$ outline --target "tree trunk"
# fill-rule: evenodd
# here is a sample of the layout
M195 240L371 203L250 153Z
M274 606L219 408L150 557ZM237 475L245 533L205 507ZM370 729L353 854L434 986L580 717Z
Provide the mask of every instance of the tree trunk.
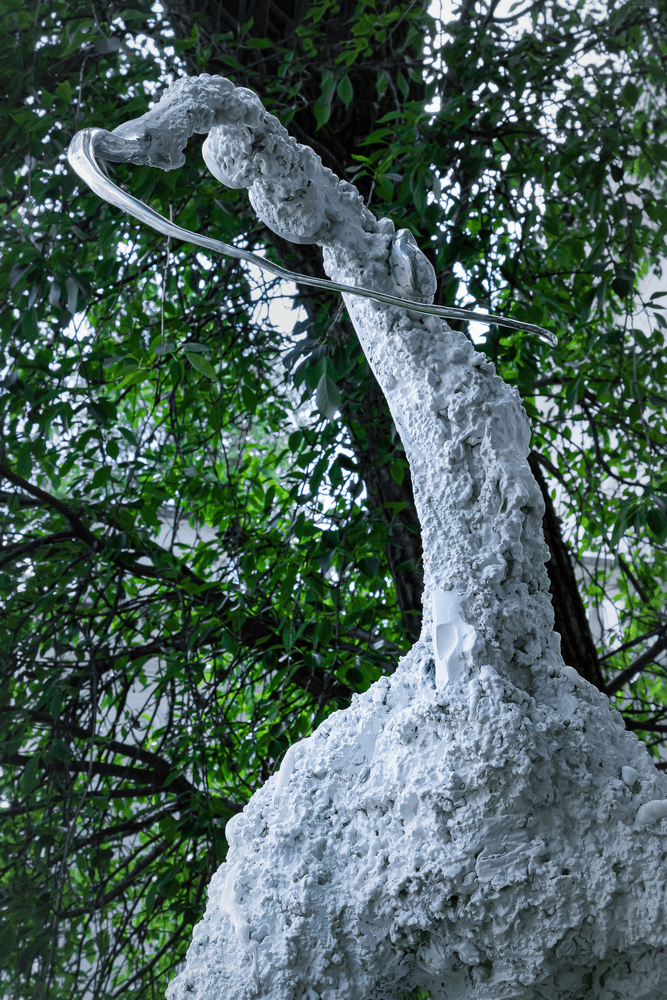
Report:
M601 690L604 686L596 648L591 631L586 610L575 576L568 548L563 538L558 521L540 463L540 457L534 450L528 457L531 470L539 486L545 505L543 530L550 553L550 558L546 565L555 618L554 629L561 635L561 652L565 663L575 668L581 676Z

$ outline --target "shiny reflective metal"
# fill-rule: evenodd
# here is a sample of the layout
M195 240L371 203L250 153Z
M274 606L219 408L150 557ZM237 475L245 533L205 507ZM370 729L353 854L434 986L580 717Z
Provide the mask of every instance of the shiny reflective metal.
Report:
M98 196L167 236L195 244L225 255L252 263L275 276L313 287L370 298L385 304L399 306L410 311L448 318L470 320L512 328L538 335L553 347L559 342L553 333L537 325L506 317L462 308L438 306L392 296L359 286L351 286L290 271L253 253L179 227L113 183L100 168L95 157L95 139L111 134L101 128L85 128L75 135L68 149L68 160L73 169Z

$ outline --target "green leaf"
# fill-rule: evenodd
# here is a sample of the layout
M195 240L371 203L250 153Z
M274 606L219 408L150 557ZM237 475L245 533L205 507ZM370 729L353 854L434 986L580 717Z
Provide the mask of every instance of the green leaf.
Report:
M636 84L632 80L628 80L625 84L622 91L622 100L626 107L632 108L636 105L640 95L640 91Z
M647 524L649 528L659 541L663 541L667 533L667 514L665 510L659 507L650 507L647 512Z
M324 373L319 380L316 391L316 405L319 412L327 418L332 419L340 406L341 398L338 388L329 375Z
M119 389L123 389L129 386L138 384L146 380L150 375L150 369L139 368L138 369L125 376L120 382L118 386Z
M156 897L158 892L158 887L156 883L153 883L149 888L146 894L145 901L145 907L146 913L150 915L154 909Z
M49 745L49 751L56 760L63 762L67 762L71 757L71 751L69 746L63 741L59 739L53 739Z
M291 433L288 438L288 446L291 452L296 452L300 448L302 440L302 433L300 429Z
M399 90L403 97L407 99L409 92L409 86L407 81L405 77L402 72L398 70L396 79L396 83Z
M202 375L209 379L213 380L216 379L216 373L209 361L199 355L188 350L184 351L184 353L193 367Z
M336 85L336 79L333 73L326 69L322 74L321 81L321 92L323 97L330 103L332 99Z
M391 181L385 176L383 176L378 179L376 186L376 191L380 199L388 203L394 202L394 187Z
M241 387L241 397L244 405L248 411L252 413L256 410L258 400L256 394L250 386L243 384Z
M94 474L91 484L91 489L97 489L99 488L108 482L111 476L111 470L109 466L104 466L97 469Z
M9 288L13 288L30 269L32 264L22 264L15 264L10 270L8 278Z
M68 106L72 104L73 95L72 92L72 88L69 80L65 79L58 83L55 89L55 92L61 101Z
M581 378L574 378L566 386L565 395L569 409L575 407L584 394L586 389L586 382Z
M15 955L17 939L17 930L9 923L4 923L0 931L0 958L8 960Z
M331 103L322 96L319 96L314 103L313 108L318 130L319 129L324 126L329 120L331 112Z
M30 478L32 471L32 443L29 439L20 447L15 466L15 470L17 474L25 479Z
M24 769L22 780L23 787L26 794L29 794L36 786L38 782L39 757L35 755L30 757Z
M49 707L49 711L54 722L56 722L60 716L62 709L62 691L58 685L54 690L50 699Z
M131 429L120 425L119 429L120 433L131 446L137 447L138 443L135 435Z
M211 350L210 346L197 342L193 341L187 343L184 347L185 351L192 351L198 353L209 353Z
M604 128L600 130L600 137L603 143L603 145L609 148L616 148L622 139L618 130L610 127L611 128Z
M364 681L363 675L359 669L355 667L352 667L347 670L345 677L346 683L351 686L356 687Z
M360 567L366 576L371 579L375 578L376 575L380 566L380 559L374 556L372 557L365 557L359 561Z
M396 515L408 507L408 503L403 501L395 501L391 502L386 502L382 505L389 510L395 515Z
M634 500L628 499L621 502L615 519L610 542L610 549L615 550L621 539L625 535L628 524L632 517L631 508Z
M345 74L337 85L337 94L347 109L353 100L354 94L353 86L347 74Z
M402 460L395 460L391 462L390 468L390 472L393 480L400 486L404 480L406 468L406 463Z
M77 281L72 275L66 278L67 302L67 309L73 316L77 311L77 307L79 292L79 286Z

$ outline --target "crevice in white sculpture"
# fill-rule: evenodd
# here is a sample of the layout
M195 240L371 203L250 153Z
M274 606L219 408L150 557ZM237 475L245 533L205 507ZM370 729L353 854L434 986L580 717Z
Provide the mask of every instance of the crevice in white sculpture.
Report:
M542 531L543 500L527 464L530 429L518 396L464 337L437 318L413 312L408 301L432 301L436 275L410 235L371 215L354 186L336 178L313 151L296 143L253 93L216 76L180 80L150 113L97 143L100 155L172 168L192 132L208 132L203 155L212 174L231 187L246 187L258 216L285 239L322 245L326 272L336 281L377 289L406 300L404 308L346 295L346 306L390 407L408 456L423 536L425 580L423 634L391 678L383 678L287 753L280 770L227 825L229 856L211 881L206 915L196 929L184 970L169 987L169 1000L402 1000L404 990L424 985L435 1000L621 1000L662 1000L667 991L667 781L603 695L562 663L548 592Z

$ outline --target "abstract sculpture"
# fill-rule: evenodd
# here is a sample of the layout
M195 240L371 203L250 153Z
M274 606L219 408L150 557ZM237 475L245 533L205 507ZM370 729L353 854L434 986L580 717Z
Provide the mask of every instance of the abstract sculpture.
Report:
M69 158L88 180L93 149L104 157L171 168L180 165L182 148L192 132L208 132L203 155L211 173L230 187L246 187L259 219L288 241L320 244L334 288L362 286L362 294L345 294L347 308L389 405L409 459L423 538L425 581L422 635L391 678L383 678L288 751L278 772L227 825L228 857L211 881L206 915L196 928L184 969L168 988L169 1000L402 1000L405 990L424 987L434 1000L621 1000L662 1000L667 984L667 823L667 781L604 697L561 660L544 565L548 555L541 531L543 501L527 464L530 429L517 392L506 385L464 337L433 315L434 271L409 234L370 214L353 185L337 179L311 150L296 143L253 93L217 76L179 80L148 115L117 130L74 142Z

